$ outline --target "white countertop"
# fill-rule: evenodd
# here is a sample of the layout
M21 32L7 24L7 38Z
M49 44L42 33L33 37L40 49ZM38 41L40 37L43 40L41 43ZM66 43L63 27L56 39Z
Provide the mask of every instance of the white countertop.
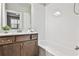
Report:
M16 32L12 33L14 32L11 32L7 33L0 33L0 36L7 36L16 35L20 35L31 34L36 34L38 32Z

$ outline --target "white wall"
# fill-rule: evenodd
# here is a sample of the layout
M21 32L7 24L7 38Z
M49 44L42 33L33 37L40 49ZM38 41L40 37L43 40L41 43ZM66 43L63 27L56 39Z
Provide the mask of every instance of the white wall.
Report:
M21 12L25 12L30 13L30 6L32 6L28 3L6 3L6 9L16 11Z
M45 7L43 5L37 4L32 4L32 25L33 29L37 31L39 35L38 38L38 40L44 40L45 38Z
M79 41L79 16L75 15L73 9L73 3L67 4L69 3L62 3L64 4L60 3L62 4L57 3L53 4L55 3L51 4L49 4L46 8L46 38L47 42L48 42L53 45L50 47L52 47L57 51L60 53L62 54L60 55L77 55L77 51L75 51L75 48L77 44L78 46L77 41L79 44L78 39ZM59 16L55 16L53 15L54 11L54 9L60 11L61 13L61 15Z
M1 28L1 2L0 4L0 30Z
M6 15L5 5L6 7L5 3L0 4L2 5L2 10L1 8L2 14L1 12L2 17L1 15L2 19L1 17L2 26L5 26L7 24Z

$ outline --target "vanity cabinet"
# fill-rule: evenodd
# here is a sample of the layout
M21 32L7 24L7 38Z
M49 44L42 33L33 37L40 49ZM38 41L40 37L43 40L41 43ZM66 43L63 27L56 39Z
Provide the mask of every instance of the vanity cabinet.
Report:
M3 36L3 37L0 37L0 42L1 44L0 44L0 56L35 56L38 55L38 44L37 43L38 43L38 41L36 37L37 37L37 34L28 34L28 35L15 35L15 36L6 36L6 37ZM32 35L34 35L33 37ZM35 35L36 35L36 36ZM34 37L35 37L35 38ZM5 39L4 39L5 38ZM34 39L33 38L34 38Z

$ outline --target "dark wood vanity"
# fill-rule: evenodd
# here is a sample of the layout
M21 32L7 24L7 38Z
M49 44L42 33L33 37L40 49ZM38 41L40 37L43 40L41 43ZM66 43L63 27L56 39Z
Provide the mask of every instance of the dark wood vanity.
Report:
M38 54L38 34L36 33L34 34L28 34L16 35L2 36L0 36L0 56L37 56Z

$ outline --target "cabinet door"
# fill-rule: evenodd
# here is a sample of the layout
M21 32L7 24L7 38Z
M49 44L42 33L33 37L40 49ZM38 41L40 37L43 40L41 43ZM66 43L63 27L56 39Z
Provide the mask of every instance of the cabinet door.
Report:
M20 56L21 54L21 43L15 43L17 44L13 44L13 55L16 56Z
M20 54L20 44L16 43L18 44L14 44L8 45L3 46L3 55L6 56L19 56Z
M22 45L21 54L23 56L32 56L36 55L36 50L37 52L36 48L37 46L36 45L36 41L26 41L28 42L24 42Z
M0 47L0 56L4 55L3 54L3 49L4 48Z

